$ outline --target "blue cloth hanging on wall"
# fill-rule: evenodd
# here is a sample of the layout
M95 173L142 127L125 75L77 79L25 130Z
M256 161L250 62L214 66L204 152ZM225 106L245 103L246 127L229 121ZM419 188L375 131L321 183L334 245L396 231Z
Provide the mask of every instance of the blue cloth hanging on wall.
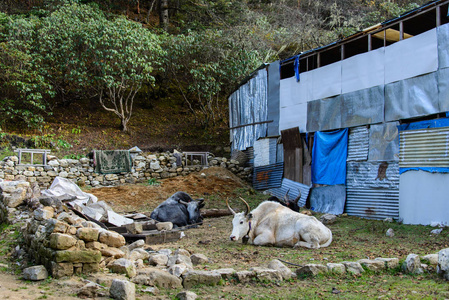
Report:
M324 184L328 185L345 184L346 180L346 161L348 149L348 129L343 129L330 132L316 132L314 136L314 143L312 153L312 182L316 184Z

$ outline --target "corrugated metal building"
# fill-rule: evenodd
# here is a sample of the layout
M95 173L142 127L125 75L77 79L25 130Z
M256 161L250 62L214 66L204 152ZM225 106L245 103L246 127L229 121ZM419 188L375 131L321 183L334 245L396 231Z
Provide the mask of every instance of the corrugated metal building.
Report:
M290 180L312 187L308 201L326 207L345 202L345 211L350 215L379 219L390 217L412 224L449 223L449 185L442 182L449 182L449 124L448 120L449 102L449 33L448 0L430 2L397 18L378 24L351 36L322 47L305 52L283 61L279 61L257 70L249 80L230 96L231 143L233 149L243 150L254 146L254 158L264 158L257 161L257 168L272 167L284 160L283 175ZM346 195L327 193L326 189L333 190L333 186L309 181L314 179L313 172L325 168L332 169L332 164L320 165L319 155L326 155L316 149L314 137L317 132L330 134L346 128L350 129L346 147ZM271 188L282 188L277 172L274 179L281 186ZM259 184L255 175L255 185L263 189L264 185ZM250 110L256 106L260 109L255 112ZM334 156L339 154L327 149ZM274 141L278 141L278 146L274 146ZM256 143L269 146L260 147Z

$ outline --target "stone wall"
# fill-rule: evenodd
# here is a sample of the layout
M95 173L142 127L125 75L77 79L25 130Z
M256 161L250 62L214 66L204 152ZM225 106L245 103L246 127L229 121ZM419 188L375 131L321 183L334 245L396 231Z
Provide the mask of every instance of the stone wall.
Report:
M7 157L0 162L0 179L11 181L25 181L31 183L37 183L41 189L48 188L56 176L67 178L71 180L80 186L107 186L118 185L128 183L130 184L147 182L150 178L161 179L179 176L185 176L193 172L201 171L203 168L198 161L187 161L187 166L184 160L182 162L172 153L167 152L165 153L151 154L146 156L140 155L135 156L132 160L133 164L131 172L127 173L111 174L100 174L95 172L93 159L86 158L82 158L78 160L72 159L59 159L54 156L48 155L48 163L46 166L24 165L18 165L18 156L13 156ZM239 165L239 161L220 157L214 157L211 153L208 158L209 166L218 166L229 170L241 178L246 181L250 181L252 176L252 168Z

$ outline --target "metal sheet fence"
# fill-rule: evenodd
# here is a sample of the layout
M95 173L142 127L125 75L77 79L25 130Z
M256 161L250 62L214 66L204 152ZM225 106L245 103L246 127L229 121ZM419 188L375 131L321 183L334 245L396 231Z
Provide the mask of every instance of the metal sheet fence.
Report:
M253 187L257 190L263 190L280 187L282 183L284 162L274 164L265 166L263 166L254 168Z

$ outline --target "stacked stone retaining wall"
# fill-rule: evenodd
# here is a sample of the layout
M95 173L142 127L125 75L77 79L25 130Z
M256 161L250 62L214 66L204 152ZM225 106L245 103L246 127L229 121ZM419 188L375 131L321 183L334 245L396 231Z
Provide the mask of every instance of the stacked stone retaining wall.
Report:
M204 166L199 165L199 161L187 161L187 166L185 161L179 163L179 159L171 152L146 155L138 155L132 158L132 168L130 172L126 172L115 174L100 174L95 172L94 163L93 159L86 158L76 159L59 159L54 156L48 155L48 162L46 166L30 165L18 165L18 156L10 156L3 159L0 163L0 179L11 181L25 181L31 183L37 183L41 189L48 188L57 176L69 179L81 186L90 186L94 187L103 186L114 186L124 184L144 183L151 179L162 179L179 176L185 176L193 172L197 172L203 170ZM252 168L240 165L239 161L225 158L226 157L215 157L211 154L208 158L208 166L216 166L228 169L242 179L246 181L251 181L252 175Z

